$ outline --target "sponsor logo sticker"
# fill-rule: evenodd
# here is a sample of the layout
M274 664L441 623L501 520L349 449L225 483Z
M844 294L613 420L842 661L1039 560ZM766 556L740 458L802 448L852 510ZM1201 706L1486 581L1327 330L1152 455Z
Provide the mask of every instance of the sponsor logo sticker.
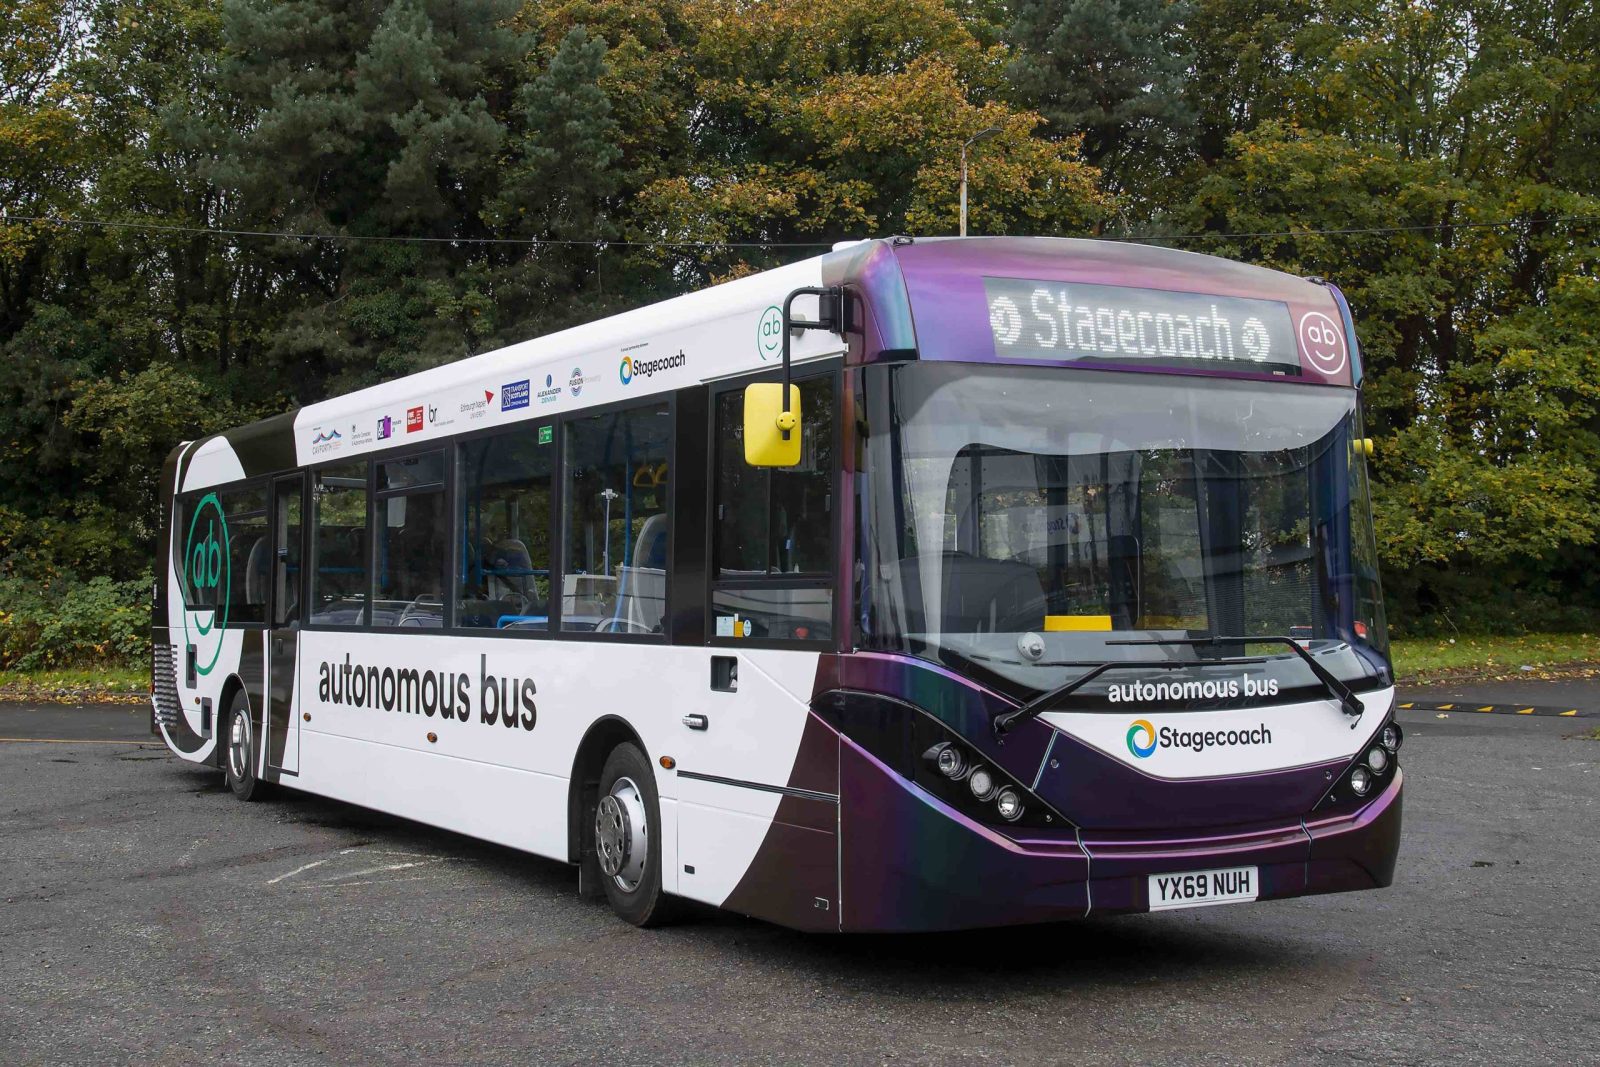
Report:
M530 382L527 378L518 381L505 384L501 387L501 412L528 408L530 401Z
M390 439L394 432L394 421L392 417L386 415L381 417L377 421L377 439L382 440Z
M424 426L424 408L420 406L408 408L406 419L406 432L410 433L422 430Z
M687 363L687 356L681 348L675 355L654 359L636 358L624 354L619 365L619 379L624 386L628 385L637 378L648 378L657 373L684 367Z
M537 391L538 402L542 405L555 404L559 399L562 392L562 386L556 383L553 374L547 374L545 380L543 388Z
M1326 375L1335 375L1346 369L1347 359L1343 330L1330 316L1312 310L1301 317L1298 329L1300 343L1309 361L1314 368Z

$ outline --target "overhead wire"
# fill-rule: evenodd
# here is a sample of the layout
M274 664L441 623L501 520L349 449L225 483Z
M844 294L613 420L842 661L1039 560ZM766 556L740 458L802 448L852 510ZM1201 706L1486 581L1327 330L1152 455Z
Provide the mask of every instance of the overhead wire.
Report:
M147 222L0 214L0 222L15 224L39 224L209 236L343 242L590 247L599 250L610 248L831 248L835 242L822 241L615 240L604 238L535 238L402 235L363 235L190 226ZM1529 218L1398 225L1326 228L1303 228L1275 231L1100 235L1094 239L1124 242L1170 242L1373 235L1480 229L1501 229L1524 225L1550 226L1600 222L1600 216L1573 215L1539 219Z

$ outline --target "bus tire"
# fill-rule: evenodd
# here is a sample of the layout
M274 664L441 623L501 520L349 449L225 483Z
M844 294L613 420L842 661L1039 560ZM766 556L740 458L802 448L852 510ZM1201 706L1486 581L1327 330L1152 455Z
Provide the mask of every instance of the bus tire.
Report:
M662 890L661 865L661 823L659 798L650 764L637 745L622 742L609 753L602 770L597 802L591 814L597 862L601 871L601 885L614 912L629 923L642 927L659 925L672 919L674 901Z
M225 729L218 742L223 746L222 763L227 784L238 799L252 801L264 799L269 791L268 785L260 780L255 772L254 726L248 700L241 689L235 693L230 704Z

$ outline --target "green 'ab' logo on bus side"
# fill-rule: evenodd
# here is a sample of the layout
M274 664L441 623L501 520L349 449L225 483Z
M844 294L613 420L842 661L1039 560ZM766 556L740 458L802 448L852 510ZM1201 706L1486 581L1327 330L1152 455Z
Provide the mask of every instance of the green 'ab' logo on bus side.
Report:
M231 597L231 557L226 519L216 494L212 492L200 500L194 510L187 536L183 561L185 581L194 602L212 604L212 609L184 610L185 642L196 646L196 670L199 675L208 675L219 660ZM202 616L209 614L209 619L202 623Z
M759 320L757 333L758 353L763 360L779 357L783 339L782 312L777 306L769 306Z

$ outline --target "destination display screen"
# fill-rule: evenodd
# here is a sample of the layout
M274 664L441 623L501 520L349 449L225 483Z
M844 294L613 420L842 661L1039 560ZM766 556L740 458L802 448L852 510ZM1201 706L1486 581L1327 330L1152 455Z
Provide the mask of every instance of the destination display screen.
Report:
M1086 360L1179 366L1216 365L1294 375L1300 374L1300 362L1290 311L1283 302L1108 285L1005 278L984 278L991 331L997 354L1025 359Z

